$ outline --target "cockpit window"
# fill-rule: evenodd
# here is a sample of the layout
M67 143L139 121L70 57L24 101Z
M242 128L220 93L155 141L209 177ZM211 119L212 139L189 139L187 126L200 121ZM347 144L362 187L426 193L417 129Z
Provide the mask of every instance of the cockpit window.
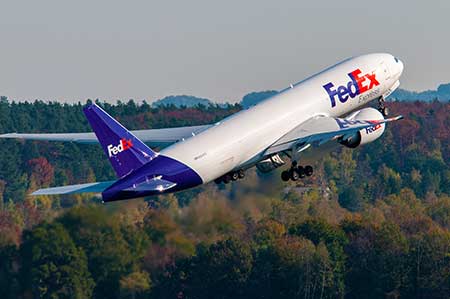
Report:
M396 63L399 63L399 59L396 57L394 57Z

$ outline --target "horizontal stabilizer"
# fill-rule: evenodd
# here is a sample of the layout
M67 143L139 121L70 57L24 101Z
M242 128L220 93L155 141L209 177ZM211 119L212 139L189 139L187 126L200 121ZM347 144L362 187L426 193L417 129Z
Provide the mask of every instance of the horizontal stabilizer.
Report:
M65 186L40 189L30 194L34 196L41 195L51 195L66 194L89 193L100 193L112 185L116 181L107 181L103 182L98 182L82 184L72 185Z

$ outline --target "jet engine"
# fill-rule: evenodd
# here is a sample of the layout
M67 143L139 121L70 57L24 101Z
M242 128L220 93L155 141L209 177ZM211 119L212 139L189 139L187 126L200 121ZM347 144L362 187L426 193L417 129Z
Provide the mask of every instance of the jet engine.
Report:
M385 128L385 124L379 124L361 130L358 132L349 136L345 135L341 137L339 141L341 144L350 148L355 148L362 144L366 144L372 142L380 137L384 132ZM355 112L345 119L352 120L383 120L384 118L381 112L374 108L365 108Z

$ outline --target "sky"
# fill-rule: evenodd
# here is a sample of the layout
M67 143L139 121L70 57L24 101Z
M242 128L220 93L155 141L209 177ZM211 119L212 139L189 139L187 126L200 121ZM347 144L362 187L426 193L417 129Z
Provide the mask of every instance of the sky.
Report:
M20 1L0 0L0 94L15 100L54 100L72 102L99 99L112 102L131 99L153 101L168 95L185 94L208 98L217 102L237 102L248 92L284 88L347 57L374 52L388 52L400 58L406 65L401 81L401 87L411 90L435 89L439 84L450 82L450 41L448 37L450 1L428 0L390 1L386 0L368 1L283 1L263 0L191 1L85 0L70 1L58 0Z

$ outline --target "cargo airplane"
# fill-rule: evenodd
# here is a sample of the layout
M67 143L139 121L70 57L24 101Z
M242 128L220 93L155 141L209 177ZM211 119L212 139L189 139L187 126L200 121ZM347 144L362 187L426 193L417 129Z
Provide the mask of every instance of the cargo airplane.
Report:
M129 131L96 104L85 106L84 111L94 133L42 134L21 134L13 133L0 135L1 138L11 138L89 143L99 142L117 175L117 180L42 189L35 191L33 195L71 194L88 192L101 193L104 202L168 193L183 190L213 181L217 183L227 183L243 178L247 169L256 166L260 172L268 172L286 164L285 160L290 159L289 167L280 173L283 181L296 180L314 174L311 165L301 165L303 151L310 147L314 150L325 143L332 142L351 148L372 142L383 134L387 122L398 120L403 117L384 118L388 113L383 100L399 86L399 79L403 71L403 63L391 54L378 53L349 58L285 89L256 105L232 115L214 124L186 127ZM378 108L365 107L372 99L378 102ZM150 148L163 144L169 145L158 152Z

